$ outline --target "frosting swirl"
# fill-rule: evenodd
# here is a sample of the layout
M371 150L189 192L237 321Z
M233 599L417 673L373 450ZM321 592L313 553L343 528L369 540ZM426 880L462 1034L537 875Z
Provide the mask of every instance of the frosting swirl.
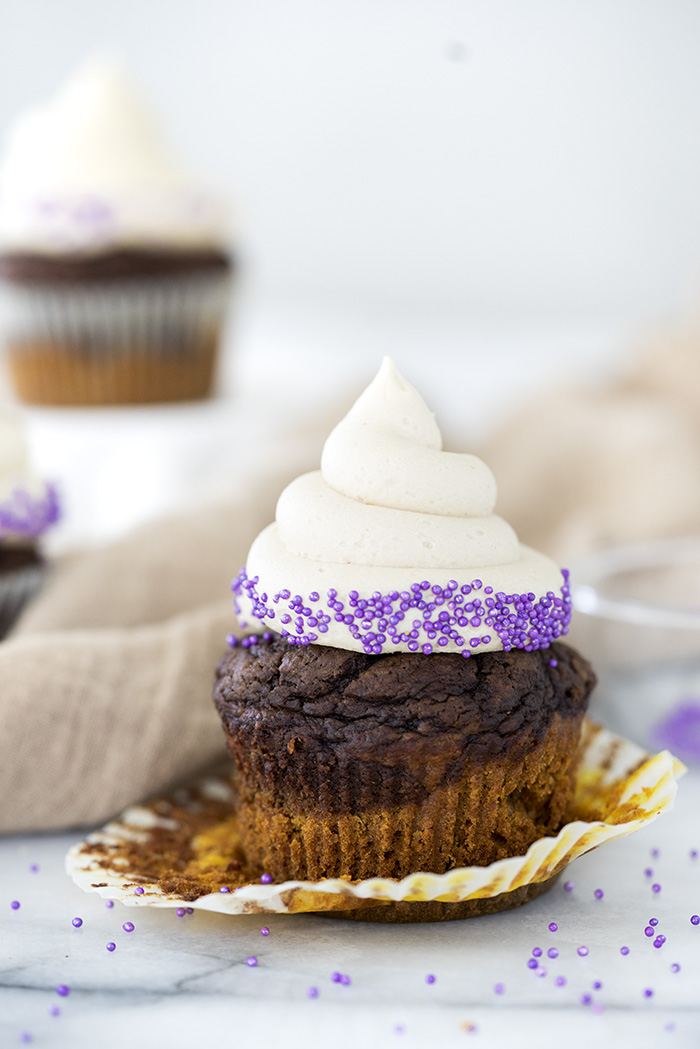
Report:
M439 428L422 400L386 357L377 376L325 442L320 471L300 476L283 491L277 504L276 521L261 533L251 547L246 568L232 584L240 610L301 644L316 643L375 653L391 651L463 651L544 647L567 630L571 607L566 579L552 560L520 544L512 527L494 513L496 485L490 469L474 455L444 452Z

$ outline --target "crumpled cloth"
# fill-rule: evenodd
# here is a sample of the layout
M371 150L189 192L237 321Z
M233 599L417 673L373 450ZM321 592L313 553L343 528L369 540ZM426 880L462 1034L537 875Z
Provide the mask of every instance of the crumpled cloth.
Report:
M330 428L323 419L311 449L228 503L150 524L110 546L55 565L44 588L0 647L0 831L45 830L103 822L129 804L200 772L224 756L223 734L211 698L214 668L236 626L227 584L245 560L250 541L273 518L276 499L284 484L304 469L316 469L323 439ZM499 485L498 512L512 524L522 540L567 564L590 549L632 540L700 532L700 334L689 332L649 348L620 379L601 388L550 390L514 416L477 451L492 468Z

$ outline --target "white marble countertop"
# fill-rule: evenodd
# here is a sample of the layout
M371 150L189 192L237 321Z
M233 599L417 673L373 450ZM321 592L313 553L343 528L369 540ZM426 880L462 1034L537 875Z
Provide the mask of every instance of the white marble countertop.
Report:
M694 1049L700 1044L700 928L689 920L700 911L700 860L690 853L700 849L700 771L683 779L675 808L645 830L577 860L548 894L515 911L464 921L396 926L344 921L308 915L228 917L200 911L179 918L173 910L113 906L77 888L63 872L64 854L80 833L10 838L0 842L0 1046L11 1046L31 1037L34 1045L58 1049L214 1045L268 1046L401 1047L478 1045L489 1049L610 1046L622 1049L650 1045ZM540 971L526 966L535 946L542 949ZM650 918L659 919L653 938L643 932ZM332 982L333 972L349 975L349 986ZM59 984L71 988L67 998L55 992ZM659 933L667 938L660 948L653 947ZM128 920L135 925L133 933L122 930Z

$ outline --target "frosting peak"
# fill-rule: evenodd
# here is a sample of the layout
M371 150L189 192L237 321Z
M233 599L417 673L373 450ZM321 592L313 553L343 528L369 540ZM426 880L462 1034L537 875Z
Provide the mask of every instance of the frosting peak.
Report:
M241 609L300 644L318 643L377 654L388 651L462 651L544 647L567 629L570 603L566 581L553 561L519 543L514 530L493 512L497 488L490 469L476 456L442 451L441 435L433 417L416 391L401 377L387 357L375 379L327 439L319 471L299 477L280 494L275 521L253 543L245 570L232 585Z

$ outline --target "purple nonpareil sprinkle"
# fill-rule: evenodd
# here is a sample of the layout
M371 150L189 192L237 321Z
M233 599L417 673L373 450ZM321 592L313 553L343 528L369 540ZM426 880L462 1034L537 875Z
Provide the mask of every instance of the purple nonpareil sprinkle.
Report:
M82 918L78 917L76 917L72 919L72 924L75 928L79 928L82 926L83 922Z
M35 863L32 863L29 868L30 872L35 873L39 872L39 865Z
M112 952L116 950L116 944L113 942L107 942L106 947L107 951Z
M185 909L181 907L178 907L176 911L176 916L181 917L185 915Z
M33 1035L29 1032L23 1031L20 1036L20 1041L25 1044L31 1043L33 1040Z
M700 915L695 914L691 916L690 921L694 926L700 925Z
M349 975L345 974L344 973L341 977L341 985L345 986L349 986L351 983L351 979Z
M573 891L574 887L574 882L572 881L568 881L566 882L565 882L563 887L566 892L570 892Z
M497 995L501 995L505 993L505 985L502 983L496 983L493 988L494 993Z
M270 931L268 927L261 927L260 932L261 935L265 937L268 936Z
M124 931L129 933L134 931L135 926L132 922L128 921L123 923L122 927Z
M696 849L691 849L689 853L690 858L694 860L697 859L698 855L698 850Z
M193 915L194 913L194 908L190 907L185 907L185 911L187 915Z
M67 997L70 993L70 988L66 985L63 984L55 986L55 990L58 995L62 997Z
M624 956L626 956L630 953L629 949L630 948L626 946L622 946L620 949L620 954Z
M649 925L653 927L656 927L659 923L657 918L653 917L649 919Z
M594 981L592 984L592 988L595 990L600 990L603 986L601 981Z
M577 947L577 954L582 957L588 956L589 950L585 945Z
M600 1014L604 1011L604 1007L603 1003L595 1002L591 1008L593 1013Z
M258 958L254 956L250 956L246 958L246 966L253 968L258 965Z
M436 982L436 978L434 974L428 974L425 978L426 983L431 985L435 983Z
M650 850L650 854L654 859L658 858L660 854L660 850L657 848L653 848Z
M666 937L662 935L657 936L653 942L653 946L658 949L662 947L666 941Z
M670 971L674 973L675 973L679 972L681 968L680 964L676 963L672 963L670 966Z
M113 909L114 905L114 901L110 899L105 902L106 909Z
M643 996L646 998L650 998L652 997L654 993L653 989L649 988L645 988L643 992Z
M50 1016L56 1017L61 1014L61 1010L59 1006L54 1004L49 1007L48 1012Z
M654 872L652 868L645 868L644 873L645 877L650 878L652 877Z
M16 910L20 909L20 902L16 900L12 900L10 905L12 910Z
M311 999L315 999L319 997L319 989L314 986L310 986L307 991L307 997Z
M558 930L558 925L556 922L553 922L549 923L548 928L550 932L557 932Z
M142 895L145 893L145 889L141 886L137 886L134 890L134 894L138 895Z
M230 893L230 888L226 886L222 886L219 890L220 893Z
M658 883L656 883L652 885L652 892L657 893L661 892L661 885Z
M650 937L654 936L654 930L652 926L648 925L649 926L645 927L644 932L645 936Z
M559 953L557 949L555 948L550 948L547 952L547 954L550 959L554 959L558 957Z
M542 953L542 949L540 947L536 947L532 949L532 953L533 957L537 958L541 957Z
M530 957L527 962L527 967L534 970L538 968L538 962L534 957Z
M334 971L331 975L331 981L335 983L340 983L342 978L342 974L338 971Z
M535 972L538 977L542 978L546 976L547 975L547 971L544 967L540 966L539 965Z
M604 893L602 889L599 888L595 890L593 894L596 899L602 899L604 895Z
M260 878L260 884L268 884L272 883L272 875L268 873L263 873Z
M558 665L558 661L554 658L553 658L549 660L549 666L555 669Z
M582 1005L590 1005L592 1001L592 995L585 993L581 995L580 1001Z
M567 981L563 975L560 975L555 978L555 985L561 987L565 986Z

